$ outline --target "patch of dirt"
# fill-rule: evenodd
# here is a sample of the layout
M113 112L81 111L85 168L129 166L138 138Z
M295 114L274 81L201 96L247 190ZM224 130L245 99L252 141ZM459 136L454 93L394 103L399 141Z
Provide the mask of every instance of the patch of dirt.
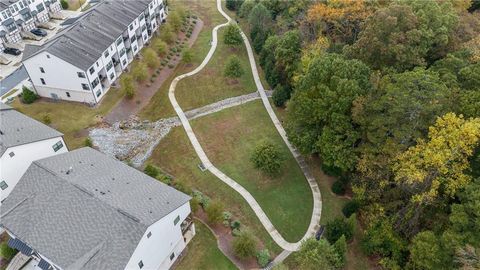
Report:
M73 136L74 138L78 138L87 137L89 134L89 130L87 129L82 129L82 130L75 132Z
M226 82L227 80L226 84L230 86L232 85L236 85L240 83L239 82L237 79L227 79Z

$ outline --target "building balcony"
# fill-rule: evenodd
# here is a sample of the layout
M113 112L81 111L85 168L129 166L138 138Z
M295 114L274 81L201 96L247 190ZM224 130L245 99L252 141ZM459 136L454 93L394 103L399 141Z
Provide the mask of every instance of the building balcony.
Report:
M181 229L185 244L188 244L195 234L195 225L192 218L191 213L181 224Z

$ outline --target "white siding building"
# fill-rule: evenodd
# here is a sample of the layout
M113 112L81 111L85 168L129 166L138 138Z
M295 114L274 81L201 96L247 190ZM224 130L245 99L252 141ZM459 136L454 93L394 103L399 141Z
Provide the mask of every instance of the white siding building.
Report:
M21 40L21 32L23 31L27 32L35 28L37 24L47 22L52 14L58 13L61 9L60 0L0 0L0 50L4 50L5 44L11 43L15 43Z
M148 0L126 1L105 0L96 5L70 26L58 33L56 38L41 46L27 45L24 52L23 63L38 95L50 98L94 104L98 103L109 89L112 84L127 67L156 30L166 17L166 8L161 0Z
M5 199L11 192L27 169L30 165L32 161L39 159L66 152L68 151L63 139L61 133L41 123L18 112L6 105L0 102L0 206Z
M169 269L195 234L195 229L190 212L190 197L154 179L119 161L90 148L83 148L33 162L0 209L0 224L11 237L8 245L31 257L28 269L129 269L157 270Z

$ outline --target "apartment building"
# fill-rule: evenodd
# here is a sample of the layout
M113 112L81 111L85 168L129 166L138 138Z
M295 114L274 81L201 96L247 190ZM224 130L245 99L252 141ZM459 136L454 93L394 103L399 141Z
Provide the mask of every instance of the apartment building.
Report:
M26 265L15 268L52 270L63 269L139 269L158 270L169 269L195 234L195 227L192 221L189 196L166 185L119 161L90 148L83 148L33 162L0 209L0 224L11 237L7 244L20 252L17 256L24 256Z
M140 0L132 1L106 0L100 2L70 26L58 33L57 37L41 46L27 45L23 57L23 64L38 95L50 98L81 102L91 104L97 104L109 89L112 84L127 67L156 30L166 18L166 8L162 0Z
M21 32L27 32L35 28L37 24L47 22L52 14L59 12L61 8L60 0L0 0L0 50L4 50L5 44L18 42L22 39Z
M67 152L68 150L63 139L63 134L50 127L31 118L15 110L7 105L0 103L0 207L3 201L7 198L29 166L35 160Z

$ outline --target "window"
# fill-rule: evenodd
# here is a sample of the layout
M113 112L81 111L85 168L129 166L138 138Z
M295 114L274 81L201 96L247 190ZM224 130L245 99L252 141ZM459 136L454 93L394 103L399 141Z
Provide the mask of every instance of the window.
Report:
M59 141L52 146L52 147L55 152L56 152L62 148L63 148L63 144L62 141Z
M113 79L115 75L116 74L112 73L110 75L110 80L114 80Z
M46 85L45 80L42 78L40 78L41 83L44 85Z
M113 64L111 60L107 65L106 67L108 72L113 66Z
M92 88L95 88L99 83L99 78L97 77L92 83Z
M41 73L45 73L44 69L45 68L41 67L39 68Z
M82 72L77 72L78 77L81 78L85 78L86 77L84 73Z
M104 56L106 59L109 55L108 49L107 51L105 51Z
M71 96L69 92L66 92L66 96L70 98Z
M47 54L46 57L49 58L50 58L50 55Z
M101 94L102 93L100 89L96 92L96 96L99 97Z
M174 251L170 256L170 260L173 260L175 257Z
M91 67L89 70L90 74L93 74L95 70L94 67Z
M137 52L135 51L137 51L137 46L133 46L133 51Z
M122 57L125 53L126 52L125 48L122 48L120 52L120 57Z
M10 152L9 155L11 157L15 156L15 153L14 152Z
M116 43L118 47L122 42L122 37L120 37L117 41Z
M148 231L147 238L149 238L153 235L151 234L153 233L149 232Z
M82 83L81 85L83 90L90 90L89 86L87 85L89 84Z
M99 66L99 64L97 60L96 65L98 68Z
M174 221L174 225L175 225L180 221L180 217L178 216L177 216Z
M134 43L136 40L136 36L134 36L136 35L132 36L130 41L132 42L130 43Z
M126 60L125 58L122 62L123 66L126 66Z
M129 26L129 30L132 31L133 29L133 24L132 24Z
M6 190L4 189L8 188L8 185L5 181L1 181L0 184L1 191L2 190Z
M138 265L140 269L143 268L144 265L142 261L139 261Z

